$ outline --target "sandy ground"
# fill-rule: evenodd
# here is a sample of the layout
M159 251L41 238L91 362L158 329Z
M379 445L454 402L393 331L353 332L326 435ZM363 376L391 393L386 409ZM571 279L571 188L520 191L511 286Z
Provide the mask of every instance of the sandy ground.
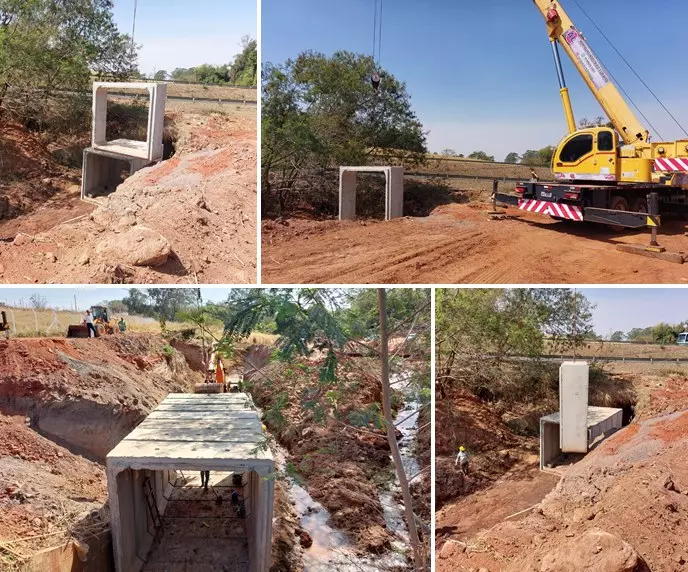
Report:
M688 281L685 266L617 251L617 243L647 244L650 236L645 232L614 233L598 226L563 222L511 209L506 220L490 220L486 212L492 208L488 203L445 204L436 208L430 216L421 218L406 217L390 221L317 221L298 219L279 221L264 221L262 225L262 280L268 284L295 283L412 283L432 284L477 283L495 284L532 283L541 284L564 283L683 283ZM670 251L688 251L684 222L670 221L664 225L659 242Z
M140 171L130 177L113 193L94 204L81 201L74 173L65 173L44 157L45 166L32 173L18 173L38 188L24 213L0 221L0 283L256 283L256 113L254 108L229 108L221 113L197 113L168 110L168 118L174 121L178 134L175 154L171 159ZM14 138L13 152L28 164L31 157L46 155L36 139L25 133ZM143 245L155 256L160 254L162 263L141 264L129 255L133 249ZM9 196L18 183L9 182L0 191ZM53 179L45 178L43 172L56 173Z

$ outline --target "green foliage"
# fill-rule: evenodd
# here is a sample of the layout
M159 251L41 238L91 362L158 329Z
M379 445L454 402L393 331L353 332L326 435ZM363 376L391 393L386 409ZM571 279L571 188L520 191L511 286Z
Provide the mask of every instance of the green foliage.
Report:
M596 127L608 127L613 129L613 124L606 118L602 116L599 116L591 120L585 117L579 120L578 125L578 129L582 129Z
M287 425L287 421L283 414L283 410L289 405L289 398L288 394L283 392L277 395L277 396L273 402L264 412L264 420L267 426L274 428L278 433L285 429Z
M441 151L440 154L446 156L456 156L457 154L455 150L451 149L445 149Z
M201 292L197 289L177 288L154 288L143 290L132 288L128 290L128 294L122 301L130 313L156 318L160 320L169 321L175 320L180 312L193 310Z
M534 398L547 389L550 378L536 360L544 353L546 339L562 352L582 342L592 331L592 304L581 294L569 289L537 289L437 289L436 294L437 383L440 394L445 393L450 385L458 382L477 394L487 395L491 398ZM536 361L506 362L505 358L512 355L529 357Z
M538 150L528 150L523 153L521 157L521 164L531 166L540 166L545 167L550 166L552 157L556 149L554 146L547 146Z
M173 80L212 85L232 85L248 87L257 86L257 41L245 35L241 42L242 51L236 55L232 63L218 66L207 64L189 68L175 68L170 75Z
M113 19L113 1L107 0L0 0L0 114L6 111L18 119L38 119L44 114L48 99L57 90L89 90L92 74L118 78L126 77L136 68L136 52L127 36L119 33Z
M163 346L161 351L166 358L168 358L175 354L175 350L172 346L168 345L165 345L166 346Z
M299 195L304 202L324 201L321 176L324 169L348 164L366 165L373 160L385 160L387 155L405 154L410 162L424 161L426 149L425 136L420 122L411 108L410 99L405 86L386 71L381 71L382 81L377 91L370 85L370 77L376 66L372 58L343 51L334 53L331 57L308 51L280 65L265 64L263 72L262 99L262 148L261 153L264 212L281 213L294 206L297 188L316 184L318 192L312 195ZM336 197L333 189L328 198L333 204Z
M337 356L331 347L328 351L326 358L318 370L318 378L320 383L326 385L331 384L337 380L336 373L337 363Z
M167 71L163 70L159 70L154 74L153 79L156 81L165 81L168 77L169 75Z
M625 337L625 336L624 332L620 331L615 331L610 337L610 341L616 342L623 341Z
M482 151L475 151L468 155L468 159L473 159L478 160L494 162L495 160L494 156L489 155L486 153Z
M101 305L105 305L109 309L111 313L116 314L121 314L127 312L127 307L122 300L113 300L111 301L107 301Z
M374 403L365 408L349 412L347 416L348 423L354 426L361 427L368 427L372 426L378 429L382 429L385 425L384 418L380 404Z
M504 160L505 163L509 163L514 164L518 163L521 158L518 153L514 152L510 152L506 157Z

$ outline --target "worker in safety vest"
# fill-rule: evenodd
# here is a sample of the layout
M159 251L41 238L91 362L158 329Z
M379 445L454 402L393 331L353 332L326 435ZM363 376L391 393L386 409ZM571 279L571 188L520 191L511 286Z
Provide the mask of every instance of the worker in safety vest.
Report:
M468 455L466 451L464 446L460 446L455 462L455 466L458 465L463 475L468 475Z
M223 365L220 357L219 356L217 357L215 373L216 382L219 383L224 384L225 380Z

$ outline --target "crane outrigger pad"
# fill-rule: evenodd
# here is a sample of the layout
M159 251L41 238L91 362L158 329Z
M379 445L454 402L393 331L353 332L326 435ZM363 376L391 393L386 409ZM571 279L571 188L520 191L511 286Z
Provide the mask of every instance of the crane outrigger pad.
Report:
M634 244L617 244L617 250L623 252L640 255L652 258L660 259L666 261L681 264L687 261L687 256L681 253L675 252L666 252L664 248L660 247L646 246Z

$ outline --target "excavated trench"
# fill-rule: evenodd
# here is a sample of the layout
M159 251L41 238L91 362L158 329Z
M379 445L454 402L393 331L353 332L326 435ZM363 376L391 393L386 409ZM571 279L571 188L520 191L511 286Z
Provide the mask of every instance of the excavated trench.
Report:
M312 545L303 551L304 572L327 572L334 570L341 572L373 572L381 570L401 570L412 569L405 555L410 549L408 533L404 515L404 507L401 498L398 478L395 471L389 488L379 493L386 528L394 537L389 551L378 555L361 555L357 553L355 543L341 530L331 524L330 514L322 504L312 498L306 489L292 478L288 477L288 493L299 519L301 528L312 538ZM417 439L419 399L416 392L406 384L400 386L394 384L402 378L410 377L407 370L389 379L394 387L402 393L405 406L396 414L395 423L402 436L398 439L404 468L409 479L419 472L420 467L415 455ZM290 455L281 445L275 443L273 452L280 472L284 472Z

